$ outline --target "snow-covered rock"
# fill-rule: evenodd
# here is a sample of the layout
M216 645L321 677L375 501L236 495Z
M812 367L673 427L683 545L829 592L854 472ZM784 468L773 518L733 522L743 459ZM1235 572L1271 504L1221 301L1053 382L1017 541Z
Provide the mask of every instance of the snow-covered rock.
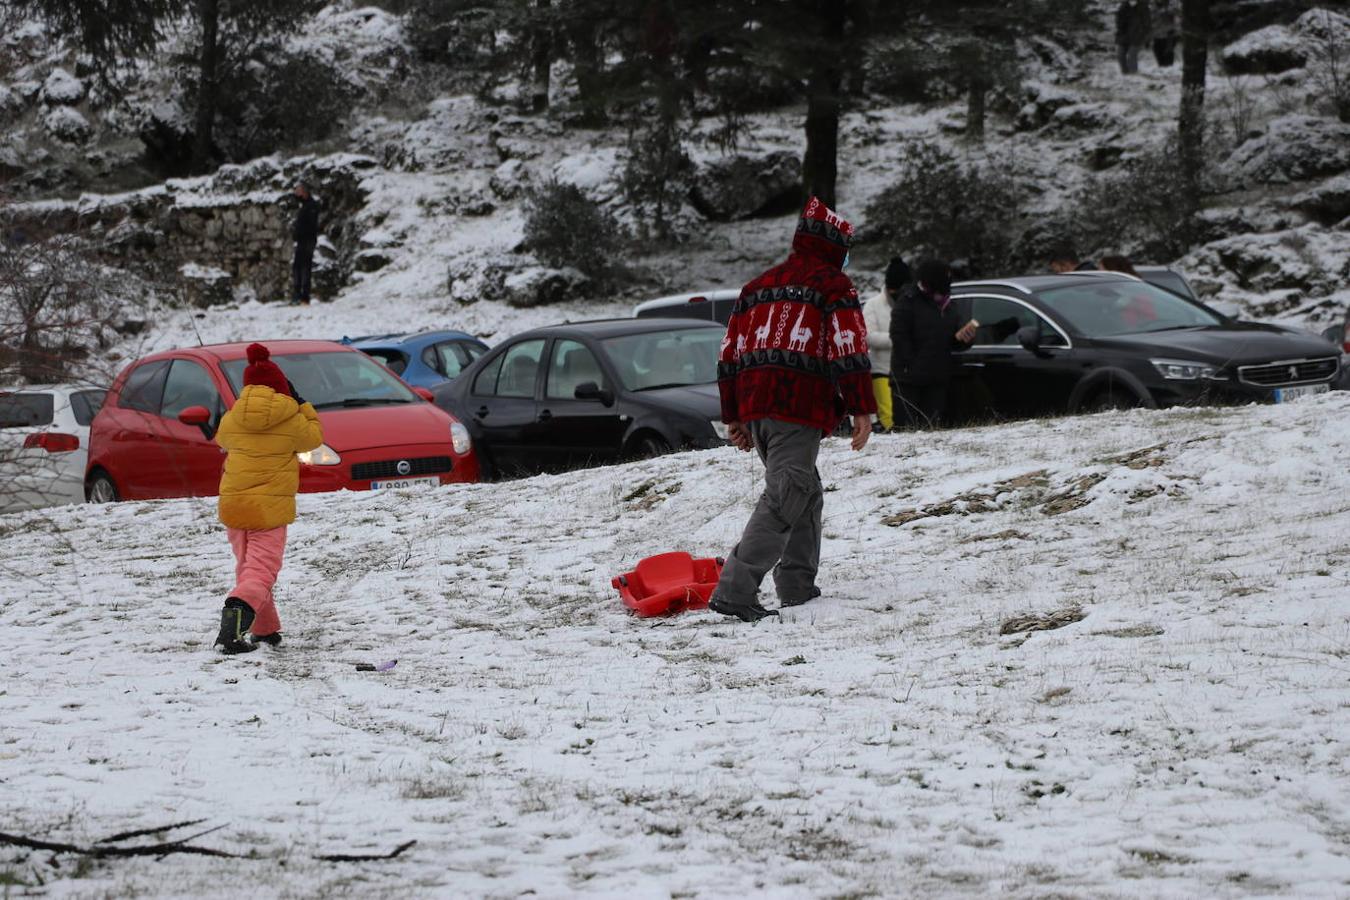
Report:
M1028 82L1023 87L1026 102L1018 111L1015 122L1016 129L1020 131L1029 131L1038 129L1050 123L1058 110L1080 103L1082 98L1078 94L1058 86L1041 82Z
M500 165L493 173L489 181L490 188L495 195L504 200L515 199L529 184L528 171L523 161L519 159L510 159Z
M56 68L50 73L42 86L41 95L42 102L49 105L74 105L84 99L86 91L83 83L64 69Z
M603 203L616 199L621 193L619 180L624 168L618 148L608 147L571 154L558 161L553 168L553 176L558 182L575 185L593 202Z
M1303 296L1326 295L1336 290L1350 278L1350 258L1344 254L1344 237L1312 226L1303 226L1271 233L1239 235L1212 242L1191 252L1181 263L1184 271L1204 271L1230 281L1242 289L1274 296L1280 291L1281 308L1257 308L1264 316L1282 312L1302 297L1289 294L1295 289Z
M1233 151L1225 168L1242 184L1282 183L1338 174L1350 168L1350 125L1330 119L1301 115L1288 115L1271 121L1263 135L1247 141Z
M717 221L727 221L750 218L766 213L780 213L797 205L801 194L801 171L799 158L793 153L781 151L764 154L741 154L700 161L694 170L690 199L695 208L707 218Z
M1050 121L1054 127L1077 131L1099 131L1115 127L1122 122L1121 114L1106 103L1072 103L1057 107L1053 112Z
M1316 221L1327 226L1332 226L1350 217L1350 173L1343 173L1293 197L1287 202L1290 207L1304 213Z
M185 305L194 308L201 309L228 304L233 301L233 279L230 273L212 266L193 263L186 263L178 268L179 289Z
M1323 7L1311 9L1301 15L1293 25L1294 32L1307 41L1314 42L1315 49L1314 56L1339 47L1342 65L1347 46L1350 45L1350 15Z
M578 270L570 267L560 269L540 266L531 266L517 271L506 277L504 283L505 301L513 307L522 308L557 304L580 298L590 285L589 279Z
M82 144L92 136L93 128L89 121L77 110L68 106L56 106L49 109L43 116L43 125L48 134L56 140L70 144Z
M1308 45L1306 40L1284 25L1271 25L1245 35L1227 46L1218 54L1226 71L1231 74L1273 74L1304 67L1308 60Z
M14 91L0 84L0 122L5 122L10 120L21 113L26 105L22 98Z

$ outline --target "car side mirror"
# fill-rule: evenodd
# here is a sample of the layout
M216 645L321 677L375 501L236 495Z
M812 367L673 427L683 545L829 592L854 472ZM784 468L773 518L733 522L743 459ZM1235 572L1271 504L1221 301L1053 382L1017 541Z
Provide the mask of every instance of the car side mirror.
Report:
M411 389L416 395L425 401L430 402L434 402L435 396L430 390L424 387L416 386Z
M177 417L180 422L186 425L198 427L208 441L214 437L215 430L211 424L211 412L204 406L198 405L188 407L181 411Z
M1047 357L1051 355L1041 347L1041 331L1039 325L1028 325L1019 328L1016 334L1018 342L1023 348L1039 357Z
M594 382L583 382L577 386L574 392L575 399L582 400L597 400L607 407L613 405L615 398L612 392L601 388Z

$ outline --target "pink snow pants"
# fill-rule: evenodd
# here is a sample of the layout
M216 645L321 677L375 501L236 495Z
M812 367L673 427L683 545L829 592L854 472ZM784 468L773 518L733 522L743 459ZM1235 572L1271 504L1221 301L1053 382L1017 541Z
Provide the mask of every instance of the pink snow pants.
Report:
M236 559L236 584L227 596L242 599L253 611L255 617L250 631L256 636L266 636L280 631L281 627L273 596L273 588L283 564L287 527L280 526L271 529L249 530L227 527L228 537Z

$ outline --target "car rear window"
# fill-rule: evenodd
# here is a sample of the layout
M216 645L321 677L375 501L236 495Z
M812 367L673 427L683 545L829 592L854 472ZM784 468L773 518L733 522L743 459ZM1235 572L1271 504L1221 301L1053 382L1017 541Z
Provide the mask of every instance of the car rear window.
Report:
M107 392L102 390L87 390L73 393L70 398L73 413L78 424L82 426L89 426L103 403Z
M54 396L49 393L0 393L0 428L29 427L48 425L52 423L54 412Z
M367 355L377 359L397 375L402 375L406 368L409 360L408 354L396 350L383 348L357 348Z

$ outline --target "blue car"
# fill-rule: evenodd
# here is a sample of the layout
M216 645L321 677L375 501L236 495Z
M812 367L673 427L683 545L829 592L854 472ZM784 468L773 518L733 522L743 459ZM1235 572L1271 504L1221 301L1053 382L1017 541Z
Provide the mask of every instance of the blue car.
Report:
M411 386L428 388L455 379L462 370L488 350L487 345L471 335L460 331L429 331L420 333L375 335L352 338L344 337L341 342L351 346L379 360Z

